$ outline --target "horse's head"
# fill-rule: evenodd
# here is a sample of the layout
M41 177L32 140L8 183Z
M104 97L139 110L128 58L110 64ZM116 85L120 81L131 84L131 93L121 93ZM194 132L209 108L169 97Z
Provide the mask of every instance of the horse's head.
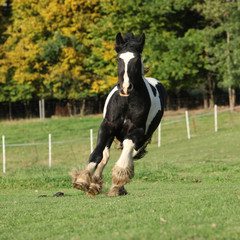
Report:
M141 53L142 53L145 41L145 37L144 33L141 37L134 36L134 33L126 34L124 38L122 36L119 32L116 37L116 42L115 49L117 53L118 67L118 81L117 86L121 96L127 97L133 90L137 88L138 81L141 81L143 73L143 66L141 58Z

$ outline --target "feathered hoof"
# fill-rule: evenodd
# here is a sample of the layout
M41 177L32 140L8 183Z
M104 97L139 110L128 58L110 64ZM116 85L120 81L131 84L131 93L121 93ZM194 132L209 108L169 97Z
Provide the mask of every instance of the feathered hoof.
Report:
M107 196L112 197L126 195L128 194L125 188L123 187L125 186L118 187L120 186L112 186L108 193L106 193Z
M89 190L88 188L88 192L86 192L89 196L93 197L101 193L103 184L103 182L102 178L100 178L94 177L91 184L90 185Z
M75 169L71 172L72 178L73 187L79 190L86 192L89 190L89 187L91 183L91 179L90 172L86 170L81 172L81 171Z
M123 168L116 166L112 169L112 176L113 184L116 186L122 186L130 182L130 179L133 178L134 174L134 166L132 165L127 168Z
M87 195L88 195L92 197L94 197L100 193L102 188L97 184L92 183L89 188L87 192L86 191Z
M73 187L79 190L86 192L88 192L89 188L89 185L87 183L81 182L75 182L74 184L73 182Z

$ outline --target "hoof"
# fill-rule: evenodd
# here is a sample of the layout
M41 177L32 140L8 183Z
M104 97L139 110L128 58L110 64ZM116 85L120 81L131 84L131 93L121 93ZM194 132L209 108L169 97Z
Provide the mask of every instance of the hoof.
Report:
M113 186L106 195L111 197L118 196L126 195L128 194L124 187L124 186L119 187L117 186Z
M103 183L103 181L101 177L99 178L100 177L95 177L93 178L87 193L89 196L93 197L99 194L100 192L101 194Z
M87 183L81 182L75 182L74 184L73 182L73 187L79 190L86 192L89 190L89 185Z
M71 172L72 178L73 187L79 190L86 192L88 191L91 181L91 179L90 172L86 170L82 172L78 171L79 170L75 170Z
M100 186L96 184L91 183L91 184L87 192L86 191L87 195L88 195L92 197L96 196L97 195L101 192L102 189L101 186Z

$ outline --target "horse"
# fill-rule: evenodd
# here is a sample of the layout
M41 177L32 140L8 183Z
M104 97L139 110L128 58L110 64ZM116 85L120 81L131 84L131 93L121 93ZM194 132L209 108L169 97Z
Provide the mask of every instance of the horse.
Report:
M134 177L134 159L140 159L145 155L147 146L151 139L152 134L158 126L163 115L166 98L166 91L163 85L157 80L153 78L144 77L144 68L141 56L145 42L145 33L140 36L136 36L132 33L125 34L124 38L119 32L116 36L115 50L117 54L118 68L118 81L107 96L103 111L103 120L99 128L96 147L90 156L85 170L81 172L77 170L72 171L72 179L73 187L86 193L91 196L95 196L102 191L103 183L102 173L107 163L110 156L110 148L115 138L119 143L123 150L112 171L112 185L106 196L115 196L126 195L128 191L123 187Z

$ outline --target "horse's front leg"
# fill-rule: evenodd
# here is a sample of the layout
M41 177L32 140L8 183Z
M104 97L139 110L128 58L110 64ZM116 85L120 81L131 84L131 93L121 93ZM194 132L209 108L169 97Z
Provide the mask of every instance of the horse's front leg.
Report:
M109 196L113 196L126 195L127 193L125 189L124 190L124 185L130 182L130 180L134 175L133 155L134 145L133 141L129 139L125 139L123 142L123 149L121 155L119 159L112 170L112 185L108 193L106 194Z
M103 183L103 179L102 174L103 170L107 163L110 156L110 147L111 146L107 145L104 150L103 153L103 157L101 161L98 165L94 173L93 172L92 180L90 184L89 188L87 192L88 195L93 196L97 195L102 191Z
M112 185L108 193L106 194L109 196L113 196L126 195L127 191L124 189L124 185L130 182L130 179L133 178L134 174L134 169L133 156L135 152L135 150L134 150L138 144L143 138L144 133L142 129L136 129L136 130L132 132L132 134L127 136L125 140L123 142L123 149L120 157L112 170Z
M90 156L89 159L88 163L85 170L80 172L81 171L76 171L76 170L72 172L72 181L74 188L81 190L88 194L92 196L100 193L102 189L102 173L103 169L107 163L109 156L109 149L113 140L113 138L111 135L111 130L104 120L99 129L98 136L97 144L96 147Z

